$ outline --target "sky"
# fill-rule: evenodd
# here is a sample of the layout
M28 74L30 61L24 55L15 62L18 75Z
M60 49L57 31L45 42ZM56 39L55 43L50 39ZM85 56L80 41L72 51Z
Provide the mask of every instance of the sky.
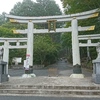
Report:
M0 14L2 14L2 12L6 12L8 15L9 13L14 6L17 2L22 2L24 0L1 0L0 3ZM62 9L61 1L59 0L55 0L56 2L60 7ZM36 0L32 0L34 1Z

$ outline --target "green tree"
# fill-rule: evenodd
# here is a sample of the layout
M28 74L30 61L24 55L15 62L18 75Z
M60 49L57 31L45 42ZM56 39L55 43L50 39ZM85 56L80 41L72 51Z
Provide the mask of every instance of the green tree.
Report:
M10 14L22 16L43 16L56 15L60 15L62 13L59 7L55 2L54 0L37 0L37 2L33 2L32 0L23 0L22 4L21 2L18 2L10 12Z
M61 0L63 4L65 14L68 15L66 14L71 14L83 12L95 9L100 8L100 0L94 0L96 1L90 0L83 0L85 1L81 0ZM79 32L79 35L85 34L83 35L88 34L86 35L91 34L98 34L100 32L99 27L100 29L100 14L97 18L93 18L84 20L78 21L78 25L81 26L88 26L95 25L95 30L93 31L89 31L85 32L87 31L83 32ZM94 54L95 48L90 48L91 57L94 59L96 54L95 52ZM67 34L62 36L65 37L66 35L66 38L65 40L65 38L61 38L64 39L63 41L66 41L66 42L66 43L68 47L68 41L67 41L66 40L67 39L69 40L69 37L71 39L69 35L69 34L64 33ZM84 53L80 55L84 56L85 53L85 56L88 56L86 55L87 53L86 52L86 48L79 49ZM71 23L67 23L66 27L70 26ZM98 39L97 41L93 41L95 42L99 41Z
M11 14L19 16L34 16L35 10L35 6L34 8L35 3L31 0L23 0L22 4L21 2L18 2L18 3L14 5L14 8L10 11L10 15Z
M0 26L0 37L13 37L14 35L12 32L12 30L10 30L7 28L5 28Z
M58 48L59 46L53 42L52 43L52 39L47 35L43 36L41 35L37 35L36 37L35 35L34 46L34 62L36 63L45 64L45 66L48 62L50 64L51 63L55 61L56 61L58 54L57 56L58 52Z
M83 0L85 1L81 0L61 0L63 4L64 10L65 8L65 13L68 14L77 13L90 10L98 8L100 8L100 0L95 0L95 2L92 0Z
M5 23L6 23L5 13L4 11L1 15L0 13L0 26Z
M55 15L61 15L62 14L60 9L58 5L56 4L54 0L37 0L37 10L36 8L38 15L43 16L49 16L52 15L50 16ZM39 10L40 8L41 10L42 11Z

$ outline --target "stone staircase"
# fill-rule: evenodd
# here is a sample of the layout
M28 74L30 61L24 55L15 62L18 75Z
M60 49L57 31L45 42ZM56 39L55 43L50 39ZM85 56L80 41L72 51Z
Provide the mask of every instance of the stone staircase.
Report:
M40 85L7 85L7 84L5 85L1 84L0 87L0 95L16 95L31 96L55 96L59 97L57 96L63 97L61 96L65 97L72 96L70 97L74 96L74 97L78 96L85 97L83 96L88 97L100 97L100 86L50 86L46 85L48 86L44 85L46 86Z

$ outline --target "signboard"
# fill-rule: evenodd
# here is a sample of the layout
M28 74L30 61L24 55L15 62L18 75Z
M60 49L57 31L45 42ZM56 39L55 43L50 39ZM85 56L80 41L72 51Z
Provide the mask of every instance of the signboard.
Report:
M18 57L14 57L12 60L13 63L14 61L15 65L18 65L18 63L21 63L22 59L21 57L17 58Z
M56 31L56 20L49 20L47 21L48 23L48 32L53 31L57 32Z
M26 60L24 60L24 66L25 70L29 70L29 65L30 55L28 53L26 56Z

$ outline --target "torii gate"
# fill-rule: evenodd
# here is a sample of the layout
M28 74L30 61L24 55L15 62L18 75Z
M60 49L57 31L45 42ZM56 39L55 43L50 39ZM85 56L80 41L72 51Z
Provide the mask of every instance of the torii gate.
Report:
M100 42L94 43L91 42L91 40L93 40L100 39L100 34L93 34L91 35L79 35L78 37L79 41L82 40L87 40L87 43L79 43L79 47L87 47L87 56L90 56L89 51L89 47L97 47L100 43Z
M94 43L91 42L91 40L93 40L100 39L100 34L92 34L90 35L79 35L78 37L79 41L82 40L87 40L87 43L79 43L79 47L87 47L87 56L90 56L89 49L89 47L97 47L100 43L100 42Z
M100 39L100 34L93 34L91 35L79 35L78 38L80 40L87 40L87 43L79 43L79 47L96 47L99 43L100 42L96 43L92 43L91 40L98 39Z
M6 71L8 75L8 69L9 55L9 49L16 49L27 48L27 45L22 45L19 43L25 43L26 42L27 44L27 38L0 38L0 43L3 43L5 45L0 46L0 48L3 48L4 49L3 54L3 61L7 62L7 64ZM11 45L10 43L17 43L15 45Z
M33 66L33 45L29 45L32 44L33 44L34 35L32 34L45 33L50 33L65 32L72 32L72 48L73 62L73 66L77 64L81 65L80 60L79 44L78 37L78 31L87 31L94 30L95 26L91 26L85 27L78 26L78 20L80 20L96 17L98 16L99 9L94 9L96 10L93 10L85 12L74 14L67 15L53 16L36 17L23 17L19 16L7 15L5 16L9 18L11 22L18 23L26 23L28 24L28 28L24 30L15 30L14 33L26 34L27 32L27 39L28 37L27 46L27 54L30 55L29 65L32 66ZM65 28L57 28L56 31L48 31L48 29L34 29L34 24L37 23L49 23L47 22L52 20L53 21L57 20L55 21L58 22L64 22L71 21L71 27Z
M92 39L100 39L100 34L93 34L91 35L80 35L78 36L79 40L87 40L87 43L79 43L79 46L82 47L87 47L88 49L87 54L89 55L87 56L91 56L89 54L89 47L96 47L96 50L98 54L96 59L92 61L93 65L93 72L92 77L93 79L92 80L96 83L100 84L100 42L94 43L91 42Z

